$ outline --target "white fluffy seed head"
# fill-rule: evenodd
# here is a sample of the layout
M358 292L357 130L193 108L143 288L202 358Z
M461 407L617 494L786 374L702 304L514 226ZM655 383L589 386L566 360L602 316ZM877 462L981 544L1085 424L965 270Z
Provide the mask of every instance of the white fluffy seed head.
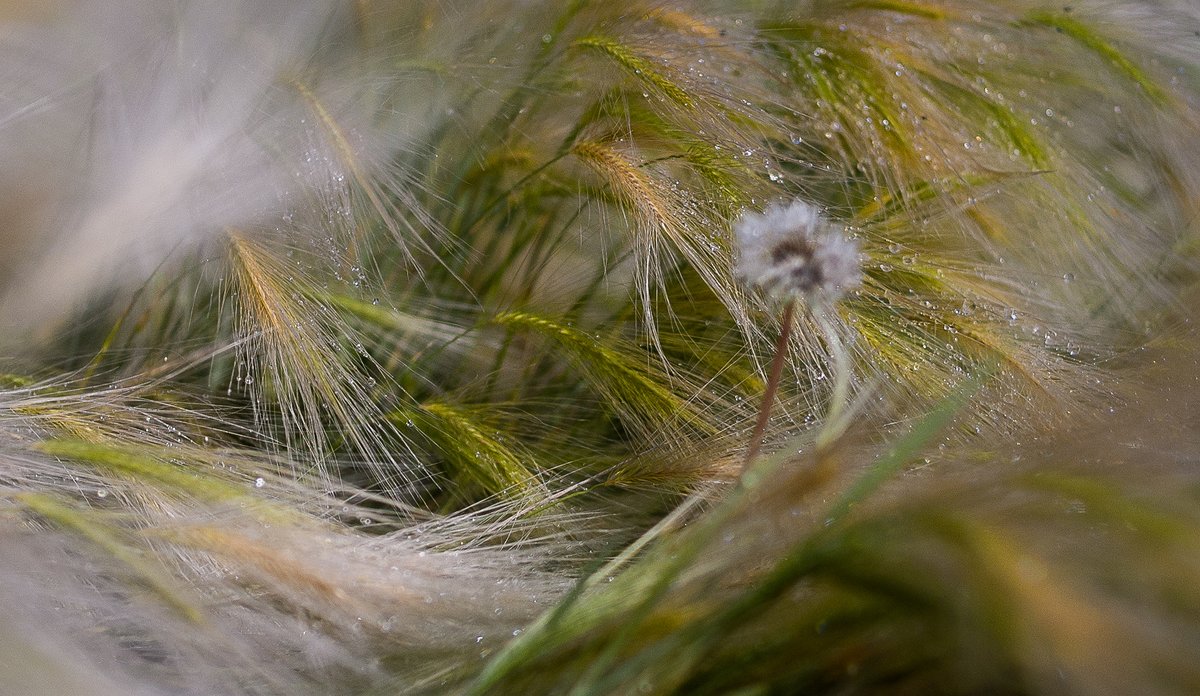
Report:
M787 205L773 204L762 213L748 212L742 215L734 226L737 255L736 272L741 281L774 297L785 299L800 298L810 302L819 300L833 302L861 283L861 268L858 244L822 217L817 208L798 199Z

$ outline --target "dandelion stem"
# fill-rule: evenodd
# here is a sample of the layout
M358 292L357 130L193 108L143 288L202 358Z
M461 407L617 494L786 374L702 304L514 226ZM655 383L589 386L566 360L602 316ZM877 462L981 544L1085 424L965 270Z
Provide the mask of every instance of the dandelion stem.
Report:
M787 352L787 344L790 335L796 301L790 299L785 306L781 323L781 332L775 348L775 353L758 417L743 464L743 473L747 470L759 452L781 378L782 371Z

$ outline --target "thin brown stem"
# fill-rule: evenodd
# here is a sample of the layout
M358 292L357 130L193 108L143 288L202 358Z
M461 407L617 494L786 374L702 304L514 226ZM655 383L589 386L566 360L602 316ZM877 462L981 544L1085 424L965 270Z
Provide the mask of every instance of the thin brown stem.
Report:
M757 422L753 431L742 468L743 472L747 470L759 452L779 385L787 352L787 346L790 335L796 301L790 299L785 306L781 324L781 332L775 348L775 352Z

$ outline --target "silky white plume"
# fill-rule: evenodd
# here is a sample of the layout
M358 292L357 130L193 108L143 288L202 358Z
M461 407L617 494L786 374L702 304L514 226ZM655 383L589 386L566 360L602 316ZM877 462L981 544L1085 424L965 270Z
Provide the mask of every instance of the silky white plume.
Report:
M835 300L861 283L861 272L858 245L824 219L816 208L804 201L795 201L788 205L771 205L762 213L748 212L739 219L734 227L738 255L736 273L747 285L758 288L775 297Z

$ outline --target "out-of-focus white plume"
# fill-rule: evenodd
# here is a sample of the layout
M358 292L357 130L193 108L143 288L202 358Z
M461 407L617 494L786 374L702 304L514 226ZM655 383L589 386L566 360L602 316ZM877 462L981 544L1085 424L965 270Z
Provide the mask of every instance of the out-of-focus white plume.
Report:
M251 3L234 0L201 3L95 2L76 0L39 13L5 12L0 19L0 157L7 163L0 175L0 249L0 325L11 330L52 324L116 281L128 286L140 284L168 259L196 249L228 229L273 225L301 201L319 199L327 182L347 179L335 171L347 164L328 154L330 139L313 108L314 90L305 71L315 53L337 53L340 27L350 23L342 3L326 0L297 4L275 0ZM370 135L363 134L356 146L367 148ZM337 61L325 59L322 70Z

